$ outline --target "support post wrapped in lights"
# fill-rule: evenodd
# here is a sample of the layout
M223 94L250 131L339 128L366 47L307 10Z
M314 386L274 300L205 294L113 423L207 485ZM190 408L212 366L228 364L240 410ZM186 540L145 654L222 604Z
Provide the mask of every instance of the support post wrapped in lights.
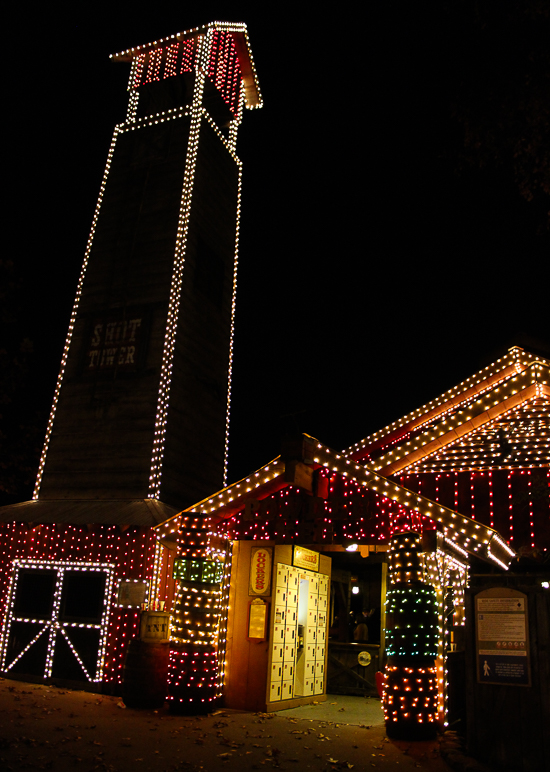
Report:
M422 739L436 735L438 698L436 663L439 636L438 605L435 589L422 581L422 566L420 557L421 539L417 533L407 532L393 537L390 549L390 566L392 586L387 595L386 606L386 648L388 663L386 667L383 703L388 736L415 739Z
M228 581L224 581L224 569L229 568L224 560L226 550L212 531L211 519L207 517L188 516L182 520L178 535L178 556L174 563L174 577L179 584L172 624L168 686L170 706L171 711L211 709L220 697L223 678L223 661L225 653L225 631L227 616Z

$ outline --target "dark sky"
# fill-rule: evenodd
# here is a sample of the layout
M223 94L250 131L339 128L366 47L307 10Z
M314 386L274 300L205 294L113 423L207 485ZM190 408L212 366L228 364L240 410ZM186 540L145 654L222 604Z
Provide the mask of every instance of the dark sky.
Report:
M4 95L9 136L4 182L8 199L5 239L24 285L25 324L36 349L36 404L47 417L77 280L113 127L124 118L128 66L109 62L108 54L216 19L246 21L265 106L245 113L237 150L243 161L243 188L229 476L235 480L278 454L281 432L292 429L308 432L334 448L345 447L439 394L503 353L519 334L549 346L548 287L550 245L543 199L528 202L519 195L510 164L483 168L464 162L464 128L452 113L462 82L462 63L468 60L468 44L449 13L408 3L367 4L361 13L335 6L330 14L287 11L283 4L202 3L190 4L158 4L115 3L115 14L97 4L78 3L67 13L44 7L29 19L22 5L4 64ZM481 85L472 102L483 107L487 98ZM470 74L469 87L475 91L477 79ZM506 62L491 61L496 71Z

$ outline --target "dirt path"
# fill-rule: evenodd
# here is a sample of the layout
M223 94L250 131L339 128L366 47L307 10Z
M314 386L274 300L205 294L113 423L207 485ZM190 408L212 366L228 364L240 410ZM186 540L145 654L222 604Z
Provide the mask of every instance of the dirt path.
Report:
M429 772L450 772L440 755L439 741L415 743L388 741L383 726L364 727L284 717L273 714L256 714L222 710L207 716L172 716L166 709L137 711L125 708L119 698L0 679L0 770L48 769L62 772L78 768L79 772L91 770L126 771L209 772L259 770L273 768L284 770L403 770L420 769Z

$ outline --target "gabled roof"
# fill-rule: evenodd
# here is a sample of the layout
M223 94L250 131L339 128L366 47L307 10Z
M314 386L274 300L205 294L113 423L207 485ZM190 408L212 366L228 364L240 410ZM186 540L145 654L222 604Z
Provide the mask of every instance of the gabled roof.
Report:
M304 435L309 445L309 457L305 462L313 469L324 468L338 473L350 480L431 519L443 534L450 547L465 557L469 553L485 558L504 568L508 568L514 553L495 530L415 493L367 468L344 457L308 435ZM181 519L189 514L198 513L215 518L220 521L244 510L247 500L262 499L291 484L295 480L283 458L279 456L249 476L227 487L187 509L155 528L160 538L168 538L179 529Z
M263 103L248 37L246 24L238 22L229 22L215 21L206 25L179 32L149 43L136 46L111 55L110 58L115 61L131 62L134 57L147 51L167 46L181 40L198 37L207 33L212 30L217 30L231 34L237 49L243 80L245 99L245 103L248 108L261 107Z
M441 471L484 468L546 466L550 457L550 361L514 347L504 357L429 403L344 451L345 456L363 462L388 477L403 471Z

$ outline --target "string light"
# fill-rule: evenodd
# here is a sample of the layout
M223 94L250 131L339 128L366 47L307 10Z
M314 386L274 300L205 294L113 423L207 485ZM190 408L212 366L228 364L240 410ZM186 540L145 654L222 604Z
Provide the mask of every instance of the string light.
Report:
M229 353L224 466L224 482L227 474L227 458L233 350L233 343L238 243L240 212L241 164L234 152L236 128L231 132L229 143L224 139L215 123L203 107L203 97L206 84L206 72L212 77L216 86L235 114L234 124L238 125L241 116L240 73L241 62L232 36L233 28L229 25L213 25L206 27L206 34L196 37L195 69L196 75L191 106L189 112L191 120L174 262L174 266L164 344L149 481L149 497L160 498L162 472L167 425L170 390L181 296L182 279L186 253L194 179L196 170L200 134L203 118L209 123L224 142L237 167L238 175L235 250L230 329L230 349ZM192 66L188 47L184 52L183 67ZM239 32L246 31L245 25L237 25ZM158 51L158 42L148 47Z
M115 129L77 290L38 472L33 498L38 499L59 398L77 316L83 284L104 193L117 139L121 134L164 122L185 118L190 120L189 137L169 299L149 475L149 498L160 499L173 361L178 324L183 271L185 262L192 195L197 161L200 131L205 121L212 127L235 164L237 172L237 201L233 285L231 309L226 416L226 429L223 479L226 480L232 368L238 239L239 233L241 177L241 163L235 154L237 128L241 122L243 105L249 108L261 107L262 103L245 24L214 22L206 26L190 30L112 55L112 60L132 62L129 83L129 101L126 121ZM137 118L140 93L143 86L190 71L196 72L191 104L181 108L176 108ZM232 112L228 137L224 136L203 103L208 78L213 83Z
M399 518L410 517L409 527L414 527L413 520L418 518L433 522L457 548L475 554L509 565L513 554L502 540L493 542L490 557L487 548L495 532L490 528L482 526L469 518L413 492L357 463L352 462L310 437L312 442L313 464L319 474L324 472L335 485L348 486L348 496L341 495L345 503L338 502L339 518L334 517L332 507L335 502L330 495L325 499L318 497L308 505L317 507L316 519L318 526L310 541L322 541L329 519L334 538L350 539L359 542L372 539L372 531L368 537L364 530L365 517L353 517L354 507L368 514L366 496L381 494L389 504L392 519L399 523ZM279 514L284 495L282 489L290 489L291 485L285 478L283 461L278 457L252 475L229 486L185 511L191 513L200 511L223 518L231 518L231 538L249 538L260 539L279 538L284 532L287 539L293 536L299 539L304 537L290 506L285 506L288 519L275 518L275 524L253 514L253 524L243 518L253 493L261 501L260 512L269 506ZM178 529L179 515L157 527L161 536L168 536ZM386 544L391 535L377 531L375 540ZM328 516L321 529L320 517L323 513ZM339 535L333 531L338 525L342 530ZM354 485L354 495L349 495L350 485Z
M64 638L81 668L86 680L90 682L100 682L103 677L108 622L113 581L113 565L89 562L53 561L34 559L17 559L13 560L13 576L7 602L7 610L2 638L1 670L8 673L44 635L47 639L43 677L51 678L54 665L54 658L60 635ZM100 620L95 624L64 620L61 605L63 588L66 583L67 572L86 572L87 575L98 574L105 576L105 586ZM53 603L47 614L42 614L37 617L17 615L18 587L24 569L42 576L45 571L51 571L54 578ZM94 672L90 675L69 635L71 629L89 629L98 631L98 646ZM10 647L11 635L16 625L20 629L22 624L41 628L28 644L12 657Z
M116 686L122 683L123 664L128 645L139 629L139 608L137 604L119 604L118 597L120 583L137 582L148 585L152 576L156 539L151 529L130 527L121 532L118 526L59 526L48 524L33 526L14 522L1 524L0 533L0 553L11 562L11 570L0 574L1 595L4 599L3 624L0 640L0 669L7 671L23 669L23 655L33 647L40 647L46 639L42 677L49 678L54 666L56 648L62 638L73 655L82 680L94 683L104 682ZM101 619L86 621L76 618L63 618L63 589L66 578L87 572L88 576L105 576L101 600ZM20 612L17 605L17 588L22 572L51 575L52 579L51 609L45 617ZM84 655L75 632L78 628L97 632L97 659L92 665L88 654ZM29 634L28 643L22 648L12 649L14 626L28 626Z
M492 388L494 384L504 381L521 373L533 363L539 363L548 367L548 361L516 346L510 348L506 355L435 399L348 448L344 453L349 458L363 458L362 453L365 449L378 455L378 447L393 442L396 433L401 437L403 430L410 432L418 430L451 411L463 402L467 403Z
M211 704L221 697L223 685L229 590L230 560L224 561L230 550L230 544L225 544L221 549L222 539L212 528L211 518L187 517L181 519L178 537L178 556L174 562L174 577L178 583L171 633L169 676L169 700L173 710L193 704Z
M424 583L420 535L411 531L394 535L390 544L389 563L391 585L386 597L386 650L388 661L385 671L383 705L388 736L421 738L435 732L440 703L444 709L444 683L440 683L437 675L439 668L437 660L442 660L441 642L444 638L441 591L437 592L435 587Z

